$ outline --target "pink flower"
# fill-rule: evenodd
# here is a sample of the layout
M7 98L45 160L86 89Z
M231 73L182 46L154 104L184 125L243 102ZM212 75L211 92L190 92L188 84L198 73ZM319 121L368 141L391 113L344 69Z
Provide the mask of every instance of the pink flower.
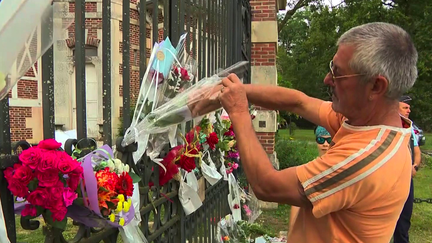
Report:
M180 68L181 79L188 81L190 80L190 77L187 70L183 68Z
M24 209L22 210L21 215L21 216L25 217L27 216L36 217L37 215L37 210L35 205L30 204L26 204Z
M232 167L233 169L237 169L239 166L237 163L233 162Z
M12 179L8 179L8 188L11 192L15 196L24 198L28 196L26 195L29 195L29 191L27 185L25 185L19 180L11 178Z
M75 168L80 166L80 163L72 158L64 152L60 152L59 157L58 155L59 161L57 167L63 174L68 174L77 169Z
M238 152L234 152L230 151L228 153L228 158L238 158L239 157L239 153Z
M28 202L34 205L40 206L44 206L46 203L49 195L45 188L38 187L35 191L32 192L28 195L27 200Z
M58 143L56 140L52 139L47 139L40 142L37 147L41 149L54 150L56 150L61 147L61 143Z
M70 189L72 188L65 188L63 192L63 197L64 203L66 207L70 206L77 197L78 196L75 192Z
M42 155L41 150L36 147L32 147L28 149L23 151L19 156L19 160L25 165L32 169L33 171L37 167L42 157Z

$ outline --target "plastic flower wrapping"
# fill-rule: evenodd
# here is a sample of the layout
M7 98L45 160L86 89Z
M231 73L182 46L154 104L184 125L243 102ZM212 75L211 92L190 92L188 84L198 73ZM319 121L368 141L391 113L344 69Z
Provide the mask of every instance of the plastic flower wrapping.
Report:
M164 104L191 86L195 80L197 69L196 61L191 56L187 54L186 40L187 34L183 34L180 38L176 48L173 47L169 37L159 43L154 44L150 58L149 64L146 70L141 87L132 122L130 128L126 131L126 135L130 134L143 119L151 112ZM134 154L134 161L138 161L146 150L152 150L152 147L148 148L148 141L158 139L150 134L146 134L132 138L138 142L138 150ZM170 127L172 135L176 132L176 127ZM164 134L160 134L157 136L164 136Z
M132 172L128 166L118 159L115 160L112 149L107 145L105 145L82 158L83 180L79 188L79 197L73 205L68 209L68 216L76 221L91 227L104 227L109 226L114 227L125 226L135 217L135 211L132 205L132 198L134 191L134 184L140 180L140 177Z
M53 139L46 139L35 146L23 151L19 156L19 163L14 164L14 167L7 168L4 172L5 177L8 183L8 188L14 196L21 199L21 203L16 203L15 208L16 213L21 212L22 216L31 219L42 215L46 223L54 227L62 229L66 227L68 209L78 198L77 188L83 176L83 169L78 161L69 156L66 152L57 150L62 146Z
M2 56L0 59L0 99L5 97L7 94L17 82L51 46L55 41L59 40L61 36L54 35L52 24L50 24L53 20L53 15L56 4L52 4L52 0L2 0L0 3L0 52ZM62 26L56 26L59 34L73 22L72 18L66 18L67 14L66 9L56 8L55 13L63 18ZM23 19L31 19L31 21L23 21Z

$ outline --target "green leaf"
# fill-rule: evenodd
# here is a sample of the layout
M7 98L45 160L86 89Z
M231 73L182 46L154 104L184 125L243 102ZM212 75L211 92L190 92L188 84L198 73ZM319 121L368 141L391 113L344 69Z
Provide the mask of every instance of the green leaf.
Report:
M36 189L38 184L38 180L37 179L33 179L28 185L28 189L31 191L37 190Z
M99 187L99 189L106 192L110 192L111 191L103 187Z
M66 217L61 221L54 221L52 217L52 212L50 210L46 210L43 214L45 221L45 222L53 227L63 230L65 230L67 223L67 217Z
M116 205L113 203L109 201L106 201L107 206L110 208L116 208Z
M131 176L133 183L139 183L137 182L141 181L141 177L140 177L136 174L132 172L129 172L130 177Z
M80 197L79 197L75 199L73 203L80 206L84 206L84 199Z

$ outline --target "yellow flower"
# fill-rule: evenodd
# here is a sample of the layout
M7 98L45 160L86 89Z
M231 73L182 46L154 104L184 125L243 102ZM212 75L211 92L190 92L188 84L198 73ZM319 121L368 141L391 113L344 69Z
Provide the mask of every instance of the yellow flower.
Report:
M127 199L129 200L126 202L125 201L123 207L124 212L128 212L130 210L131 204L131 199Z
M123 202L119 202L117 206L116 213L118 213L122 211L123 209Z
M110 214L109 217L110 221L113 222L115 221L115 214Z
M119 200L119 202L124 202L125 200L124 195L123 194L119 194L117 197Z
M120 218L119 223L120 226L124 226L125 221L124 218Z

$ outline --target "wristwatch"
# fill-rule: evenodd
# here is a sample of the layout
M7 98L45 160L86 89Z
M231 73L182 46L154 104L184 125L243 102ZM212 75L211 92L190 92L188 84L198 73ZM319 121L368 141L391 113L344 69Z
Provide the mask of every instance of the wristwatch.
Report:
M414 165L414 168L417 172L418 170L418 166L416 165Z

